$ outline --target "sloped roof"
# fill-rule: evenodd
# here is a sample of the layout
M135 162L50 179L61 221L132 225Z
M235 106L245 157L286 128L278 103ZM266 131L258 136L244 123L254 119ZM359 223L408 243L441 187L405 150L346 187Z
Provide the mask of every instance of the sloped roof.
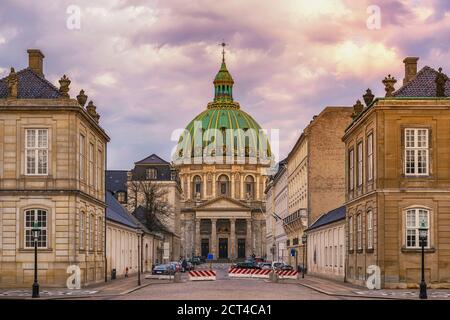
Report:
M25 99L55 99L61 96L58 89L51 83L44 78L40 76L33 71L29 68L26 68L17 72L16 72L18 79L18 98ZM0 98L7 98L8 94L7 77L0 79Z
M166 161L155 154L153 154L137 162L134 163L136 164L168 164L170 163Z
M324 214L317 219L307 230L308 231L319 228L320 227L345 219L346 215L346 209L345 205L340 207L332 210Z
M405 85L401 87L396 91L393 94L394 97L436 97L436 85L435 81L437 76L440 73L431 67L425 66ZM450 96L450 81L446 81L446 86L445 93L447 97Z
M106 173L106 190L110 191L114 193L118 191L126 191L127 174L127 170L107 170Z
M138 225L135 220L121 204L117 200L112 194L109 190L106 194L106 201L107 205L106 214L106 218L113 221L132 228L138 228Z

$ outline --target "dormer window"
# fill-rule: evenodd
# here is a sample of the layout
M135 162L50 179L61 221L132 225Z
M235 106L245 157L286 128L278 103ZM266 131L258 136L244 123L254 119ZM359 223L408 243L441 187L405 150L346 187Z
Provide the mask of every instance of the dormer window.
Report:
M117 198L120 203L126 203L126 193L122 191L119 191L117 194Z
M157 178L157 170L154 168L150 168L146 169L146 179L149 180L156 180Z

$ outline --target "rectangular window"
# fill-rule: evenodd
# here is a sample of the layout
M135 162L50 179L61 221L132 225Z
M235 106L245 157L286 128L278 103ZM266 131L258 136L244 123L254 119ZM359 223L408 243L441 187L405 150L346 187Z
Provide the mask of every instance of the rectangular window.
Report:
M80 214L79 227L79 248L82 250L86 249L85 248L85 214L83 213Z
M334 264L336 268L338 265L338 260L337 262L338 258L337 260L338 252L337 254L338 250L336 245L334 248Z
M353 238L353 217L350 217L349 220L349 250L353 250L354 246L353 241L354 243Z
M95 222L94 217L95 216L91 215L89 217L89 249L92 251L94 248L94 226Z
M103 160L102 151L100 150L98 150L97 157L97 188L99 192L102 192L103 190Z
M89 184L90 186L94 186L94 171L95 173L94 164L94 145L93 143L89 143Z
M363 145L361 141L360 144L359 142L357 148L358 174L358 187L362 185L363 183Z
M157 170L153 168L148 168L150 169L146 169L146 179L149 180L153 180L157 179Z
M429 161L429 152L428 129L405 129L405 175L428 175Z
M358 214L357 217L357 247L359 250L362 249L362 214Z
M425 209L416 208L418 209L411 209L407 210L406 215L406 248L420 248L421 246L419 236L419 228L422 224L428 229L427 234L425 241L425 247L429 247L429 232L430 234L429 227L429 211Z
M48 129L26 129L25 153L26 157L25 168L27 175L48 175Z
M117 193L117 198L120 203L126 203L126 193L122 191L121 191Z
M24 247L28 249L29 248L34 248L34 241L33 228L36 223L36 226L39 230L37 241L37 248L47 248L47 224L48 226L47 217L47 211L39 209L31 209L25 211L24 220L25 218L24 229L24 237L25 235L24 243Z
M343 267L343 263L344 259L343 256L344 254L343 245L340 245L340 255L339 253L340 261L340 267Z
M103 241L103 231L102 224L102 220L99 216L97 224L97 251L101 252L102 251Z
M367 142L367 177L368 181L369 181L373 180L373 172L374 168L373 164L374 160L373 155L373 135L372 133L368 135Z
M373 249L373 213L371 210L367 212L367 246L369 249Z
M348 174L349 182L349 190L353 190L354 188L354 151L353 149L349 151L349 176Z
M86 166L86 147L85 142L86 144L85 137L83 134L80 134L80 139L79 143L80 143L79 147L80 175L80 180L85 180L85 178L86 172L85 174Z

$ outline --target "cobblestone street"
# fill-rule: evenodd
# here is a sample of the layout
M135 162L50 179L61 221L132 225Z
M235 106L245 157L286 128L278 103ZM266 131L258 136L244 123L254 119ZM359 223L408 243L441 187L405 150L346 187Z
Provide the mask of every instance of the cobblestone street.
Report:
M228 278L228 269L231 264L221 263L211 265L217 274L216 281L190 281L187 273L182 273L181 282L176 283L171 279L159 279L155 277L147 278L148 274L141 276L141 286L137 286L137 279L136 275L90 286L79 290L70 290L66 288L41 288L40 299L73 299L136 300L325 300L398 299L403 300L418 299L418 290L409 289L401 290L371 290L346 283L323 279L307 275L303 280L300 276L298 280L281 280L275 284L267 279L235 278ZM31 289L0 289L0 299L17 298L24 299L31 299ZM428 300L450 300L450 290L434 290L428 289ZM196 270L209 270L209 263L197 266Z

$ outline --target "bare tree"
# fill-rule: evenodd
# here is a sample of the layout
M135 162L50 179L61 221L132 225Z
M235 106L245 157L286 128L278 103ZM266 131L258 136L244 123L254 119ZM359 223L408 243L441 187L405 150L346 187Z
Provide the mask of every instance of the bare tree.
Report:
M147 180L144 174L137 176L132 176L131 180L128 180L127 184L128 194L128 206L130 211L139 212L139 218L143 218L146 225L150 230L160 225L160 222L164 224L173 213L173 209L168 200L168 190L157 181ZM140 206L142 210L138 210Z

